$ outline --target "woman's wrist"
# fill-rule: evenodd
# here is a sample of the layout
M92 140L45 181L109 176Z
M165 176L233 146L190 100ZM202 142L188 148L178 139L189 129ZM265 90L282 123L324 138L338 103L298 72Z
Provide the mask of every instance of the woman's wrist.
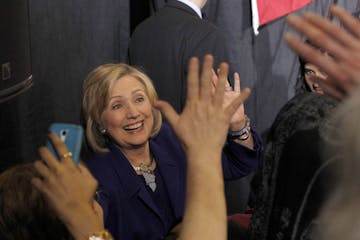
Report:
M250 120L245 114L244 122L241 129L237 128L236 129L238 130L234 130L234 128L230 128L229 132L228 133L228 138L232 140L237 140L244 141L250 138L251 136L251 134L250 129L251 131L250 124Z
M88 238L86 239L91 240L113 240L113 239L110 233L105 229L104 229L100 231L91 232L93 233L89 234Z
M237 143L246 147L253 150L254 148L254 140L252 137L250 124L250 120L245 114L245 123L241 126L243 126L240 130L234 131L230 130L228 133L228 139L236 142Z
M230 124L229 131L239 131L246 125L246 121L247 117L245 114L244 118L236 122Z
M217 150L216 151L212 149L211 150L207 149L202 149L191 151L186 151L188 169L191 171L191 170L203 172L213 173L218 171L218 169L222 169L221 165L221 161L218 159L221 159L221 154L222 148Z
M71 217L68 221L64 221L67 226L69 230L75 239L89 239L89 233L96 232L98 232L104 230L104 226L102 218L97 214L91 206L84 206L77 208L77 211L74 211Z

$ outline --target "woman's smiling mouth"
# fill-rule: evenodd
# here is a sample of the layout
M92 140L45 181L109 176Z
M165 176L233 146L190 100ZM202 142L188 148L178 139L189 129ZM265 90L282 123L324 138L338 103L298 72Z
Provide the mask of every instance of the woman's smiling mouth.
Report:
M128 131L132 131L136 130L140 128L144 125L144 121L140 121L142 122L138 122L130 125L126 125L124 128L124 130Z

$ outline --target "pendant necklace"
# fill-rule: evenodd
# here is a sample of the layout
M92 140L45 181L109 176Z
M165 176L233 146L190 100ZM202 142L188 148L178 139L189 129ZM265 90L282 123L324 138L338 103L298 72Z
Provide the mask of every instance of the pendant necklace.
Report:
M151 169L151 165L153 164L154 158L151 154L151 159L149 164L147 165L143 163L142 163L138 166L132 166L135 171L139 171L141 173L145 180L147 186L151 187L150 188L153 192L156 190L156 186L154 170Z

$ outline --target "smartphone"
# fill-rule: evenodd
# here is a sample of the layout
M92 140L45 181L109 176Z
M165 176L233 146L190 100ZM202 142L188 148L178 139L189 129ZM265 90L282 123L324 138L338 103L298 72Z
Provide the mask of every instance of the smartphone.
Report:
M49 131L53 132L58 135L60 139L64 142L68 149L72 154L72 158L75 164L78 164L80 158L80 154L83 136L83 130L81 126L80 125L64 123L54 123L49 126ZM55 148L50 140L48 140L46 145L48 148L53 154L55 156L59 159L61 159L60 158L55 149Z

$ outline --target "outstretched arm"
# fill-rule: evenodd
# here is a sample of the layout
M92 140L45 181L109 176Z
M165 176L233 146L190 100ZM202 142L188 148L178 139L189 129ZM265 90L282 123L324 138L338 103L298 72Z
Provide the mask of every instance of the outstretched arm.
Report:
M288 45L303 58L320 67L320 69L328 74L328 81L322 81L320 82L325 92L339 99L343 99L347 95L351 93L360 84L360 21L347 12L342 8L332 5L330 9L331 13L340 20L345 27L345 29L316 14L308 12L301 16L291 15L288 16L288 24L297 31L307 37L312 43L328 52L331 58L325 56L308 44L305 43L290 33L286 33L285 38Z
M168 103L161 101L157 102L155 106L160 109L167 119L184 147L188 160L186 206L180 237L182 239L226 239L226 214L224 192L223 177L221 163L221 154L226 138L232 116L250 94L250 90L247 88L227 105L224 105L225 84L227 80L228 69L228 65L223 63L220 66L219 80L214 92L212 90L211 75L213 60L211 55L205 56L200 77L199 76L199 62L197 58L191 58L188 69L188 88L187 101L183 112L179 116L176 112Z

